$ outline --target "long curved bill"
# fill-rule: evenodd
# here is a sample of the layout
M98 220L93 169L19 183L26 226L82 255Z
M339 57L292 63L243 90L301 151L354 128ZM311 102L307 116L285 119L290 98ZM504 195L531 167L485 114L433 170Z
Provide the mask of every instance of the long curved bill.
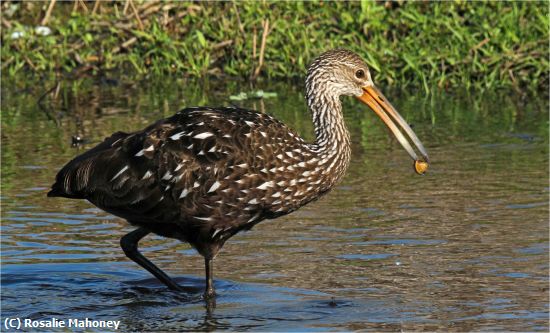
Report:
M417 173L422 174L427 170L429 161L428 155L423 145L416 135L407 123L380 91L373 86L362 87L364 92L361 96L356 97L361 101L366 104L379 116L392 132L397 139L415 162L414 166ZM423 158L419 158L415 150L411 145L410 141L412 142L422 157ZM409 139L405 137L401 130L403 130Z

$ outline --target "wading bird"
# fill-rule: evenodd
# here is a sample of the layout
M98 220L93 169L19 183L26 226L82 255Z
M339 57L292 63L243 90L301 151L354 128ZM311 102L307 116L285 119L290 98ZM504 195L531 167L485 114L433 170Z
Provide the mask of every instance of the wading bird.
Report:
M294 131L281 122L268 115L245 109L200 107L186 108L168 118L160 120L142 130L131 133L117 132L98 145L72 160L59 172L48 196L85 199L103 210L125 219L137 229L122 237L120 243L126 255L151 273L170 289L182 290L179 285L138 251L138 241L150 233L189 242L205 259L206 283L205 298L215 295L213 284L213 260L227 240L240 231L250 229L264 219L272 219L292 212L325 194L342 178L350 162L350 135L344 122L340 99L342 95L354 96L367 105L383 120L415 162L416 173L422 173L428 168L428 156L422 144L409 126L374 85L367 65L359 56L349 50L335 49L324 53L314 60L308 69L306 80L306 99L314 122L316 139L313 143L306 142ZM418 157L409 140L420 153Z

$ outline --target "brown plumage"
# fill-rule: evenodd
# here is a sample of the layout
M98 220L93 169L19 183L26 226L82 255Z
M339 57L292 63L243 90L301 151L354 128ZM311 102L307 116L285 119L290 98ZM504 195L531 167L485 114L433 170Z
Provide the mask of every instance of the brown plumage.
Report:
M344 123L339 96L352 95L365 99L368 87L373 88L368 67L356 54L346 50L333 50L325 53L315 60L309 68L306 83L306 96L315 124L316 142L308 143L284 124L268 115L245 109L197 107L184 109L173 116L159 121L140 131L129 133L117 132L100 144L71 161L58 173L56 181L48 195L88 200L99 208L125 219L140 228L122 238L121 245L126 254L172 289L179 289L178 285L137 251L137 242L150 232L190 243L205 259L207 281L206 296L214 295L212 283L212 261L227 240L241 230L251 228L260 221L288 214L329 191L342 177L349 163L350 155L350 137ZM414 134L411 138L427 162L427 155ZM377 99L371 97L367 102Z

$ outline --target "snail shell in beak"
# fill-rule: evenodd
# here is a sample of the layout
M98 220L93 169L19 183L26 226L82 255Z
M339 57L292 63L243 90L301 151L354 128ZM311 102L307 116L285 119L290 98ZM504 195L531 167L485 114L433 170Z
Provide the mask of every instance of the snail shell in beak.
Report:
M429 164L427 162L419 160L416 160L414 163L414 168L416 173L420 175L424 174L428 168L429 166Z

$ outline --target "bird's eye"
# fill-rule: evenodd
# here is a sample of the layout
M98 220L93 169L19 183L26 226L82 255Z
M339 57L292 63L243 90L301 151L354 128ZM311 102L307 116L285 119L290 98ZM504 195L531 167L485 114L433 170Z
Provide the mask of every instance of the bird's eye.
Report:
M356 78L361 79L363 79L365 77L365 73L364 70L360 69L358 70L357 70L355 74Z

